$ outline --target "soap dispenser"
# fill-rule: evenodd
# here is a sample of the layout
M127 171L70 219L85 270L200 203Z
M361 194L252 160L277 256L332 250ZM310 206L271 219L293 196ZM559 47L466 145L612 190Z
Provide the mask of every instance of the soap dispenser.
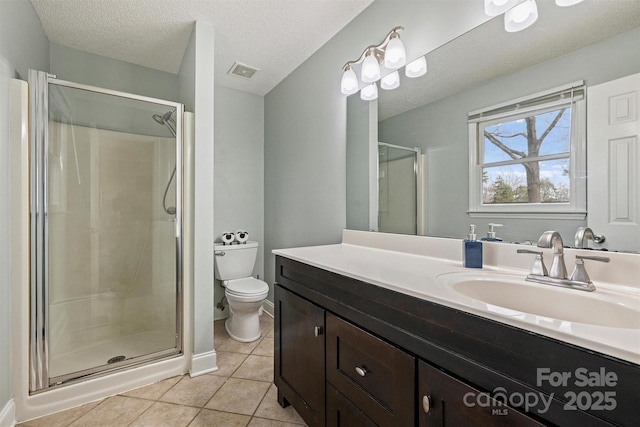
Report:
M493 223L489 223L488 226L489 226L489 230L486 237L481 238L482 241L492 241L497 242L503 240L500 238L496 237L495 227L501 227L504 225Z
M467 268L482 268L483 264L483 257L482 242L477 240L476 229L476 225L471 224L467 240L463 240L463 266Z

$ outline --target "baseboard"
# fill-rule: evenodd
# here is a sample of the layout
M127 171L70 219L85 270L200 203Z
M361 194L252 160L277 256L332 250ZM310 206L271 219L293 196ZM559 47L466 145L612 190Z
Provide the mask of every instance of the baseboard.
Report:
M16 425L15 416L15 405L13 399L10 399L0 413L0 427L12 427Z
M263 310L269 314L273 319L274 316L274 307L275 307L273 302L268 300L265 300L263 304Z
M218 370L217 361L217 357L215 351L205 353L192 356L190 375L192 377L203 375L208 373L213 372Z

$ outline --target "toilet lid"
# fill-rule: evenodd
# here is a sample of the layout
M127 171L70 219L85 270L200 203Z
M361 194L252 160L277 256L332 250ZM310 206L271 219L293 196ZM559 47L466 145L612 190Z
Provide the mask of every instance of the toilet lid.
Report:
M241 295L254 295L263 293L268 291L268 286L265 282L252 277L248 277L246 278L231 280L226 283L226 291L234 294Z

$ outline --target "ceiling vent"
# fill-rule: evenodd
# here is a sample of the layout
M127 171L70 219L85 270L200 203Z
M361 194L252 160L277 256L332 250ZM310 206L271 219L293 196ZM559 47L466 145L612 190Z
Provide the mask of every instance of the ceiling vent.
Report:
M248 79L252 77L259 69L238 62L234 62L234 63L228 72L230 74L236 75Z

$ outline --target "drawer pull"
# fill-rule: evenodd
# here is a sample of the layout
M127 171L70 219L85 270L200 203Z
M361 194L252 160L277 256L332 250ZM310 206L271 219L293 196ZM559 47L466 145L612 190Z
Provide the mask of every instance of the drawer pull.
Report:
M317 337L321 335L322 335L323 331L322 326L315 326L314 329L314 336Z
M362 377L366 376L368 372L366 368L358 366L355 368L356 373Z
M422 403L423 409L425 413L429 413L429 411L431 407L431 400L429 395L425 395L422 399Z

